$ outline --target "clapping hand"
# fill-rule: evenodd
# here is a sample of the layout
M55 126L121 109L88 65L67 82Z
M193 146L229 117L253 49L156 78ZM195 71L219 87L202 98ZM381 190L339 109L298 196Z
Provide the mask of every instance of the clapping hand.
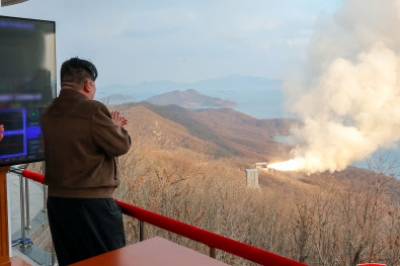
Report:
M124 126L127 124L128 120L124 117L120 115L119 111L112 111L111 114L112 119L114 123L115 124L123 127Z

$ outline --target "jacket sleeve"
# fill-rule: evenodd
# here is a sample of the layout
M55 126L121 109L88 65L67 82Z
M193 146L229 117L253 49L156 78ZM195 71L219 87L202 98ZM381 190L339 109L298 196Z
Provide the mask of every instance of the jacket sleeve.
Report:
M122 155L128 152L130 148L131 144L131 140L129 135L127 131L122 127L114 124L111 115L106 106L99 104L95 113L92 118L92 132L95 143L110 157L117 157Z

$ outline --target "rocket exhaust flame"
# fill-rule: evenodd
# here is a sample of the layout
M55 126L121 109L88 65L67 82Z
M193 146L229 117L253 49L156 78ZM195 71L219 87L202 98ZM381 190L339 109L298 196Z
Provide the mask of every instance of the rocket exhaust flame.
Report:
M281 171L296 171L300 169L301 167L300 163L296 160L293 159L288 161L282 162L274 163L267 166L268 168Z
M321 172L320 168L325 163L320 161L318 157L311 158L311 156L308 160L304 158L297 158L282 162L273 163L266 166L270 169L272 169L280 171L301 171L310 174L317 172Z

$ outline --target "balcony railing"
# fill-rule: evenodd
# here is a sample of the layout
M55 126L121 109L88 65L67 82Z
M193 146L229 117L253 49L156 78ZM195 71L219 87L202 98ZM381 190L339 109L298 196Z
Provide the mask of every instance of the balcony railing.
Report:
M144 240L144 225L147 223L160 228L201 243L209 247L211 257L215 258L216 250L221 250L262 265L287 266L306 265L304 264L284 257L237 241L211 232L161 215L129 204L122 201L116 200L117 204L121 207L123 213L139 220L139 235L140 241ZM11 171L19 174L24 177L43 184L44 180L44 175L27 170L12 167Z

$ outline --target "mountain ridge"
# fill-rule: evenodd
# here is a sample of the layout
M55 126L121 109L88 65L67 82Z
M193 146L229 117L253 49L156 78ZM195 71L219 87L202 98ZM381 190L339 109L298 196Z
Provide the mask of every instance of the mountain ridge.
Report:
M290 126L300 122L294 119L257 119L229 108L215 108L195 110L186 108L176 105L159 106L145 101L137 103L130 103L114 106L123 113L126 112L127 118L133 118L133 124L138 124L147 125L153 121L163 119L165 128L183 127L186 131L186 139L194 137L199 140L207 142L209 145L219 148L216 157L225 157L230 158L238 156L248 156L261 160L277 158L286 158L291 146L277 142L273 138L277 135L284 135L289 133ZM134 114L139 107L152 112L151 117L144 118ZM163 136L167 136L168 132L164 130ZM147 135L143 131L142 136ZM182 143L174 143L178 146Z
M202 94L198 92L194 89L187 89L189 90L182 91L176 90L148 98L146 101L153 104L162 105L168 105L175 104L180 106L189 107L232 107L237 105L237 103L232 101L227 101L216 97L212 97Z

